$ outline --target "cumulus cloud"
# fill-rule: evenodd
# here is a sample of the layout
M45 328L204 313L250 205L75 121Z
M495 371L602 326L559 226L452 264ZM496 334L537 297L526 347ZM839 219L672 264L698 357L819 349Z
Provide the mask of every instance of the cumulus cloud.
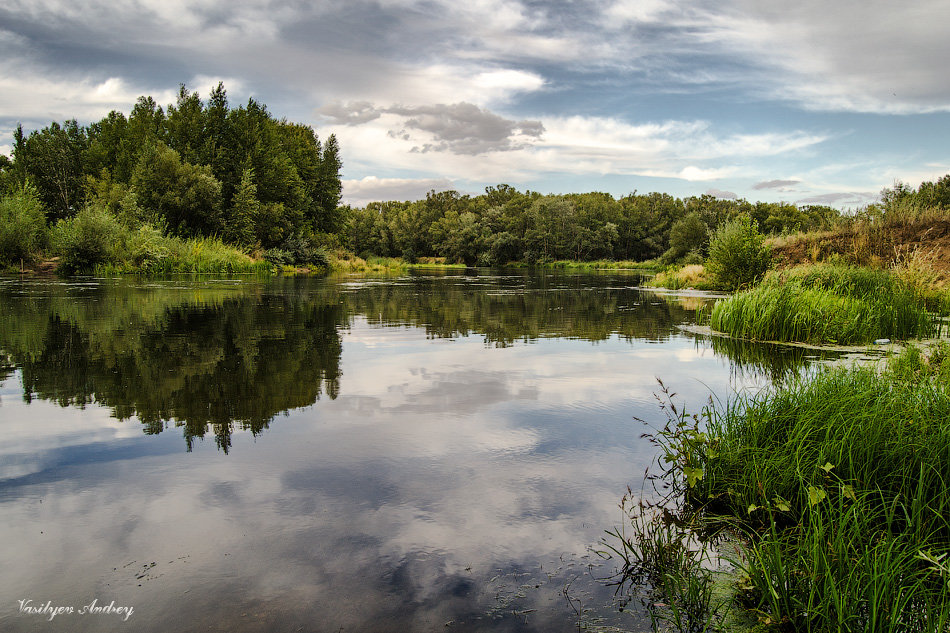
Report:
M919 157L899 163L890 148L870 160L869 170L853 170L823 181L814 177L822 163L856 163L854 156L833 156L828 143L819 157L809 151L831 139L841 151L847 145L825 131L833 127L857 135L852 118L826 123L823 112L906 114L950 112L950 87L940 62L950 56L944 25L950 18L950 5L942 0L922 0L902 8L897 21L891 3L875 0L834 12L819 0L780 5L743 0L552 0L542 3L520 0L326 0L318 3L276 3L272 0L139 0L11 0L0 7L0 129L11 129L18 121L36 128L71 116L88 123L114 108L127 111L138 95L151 94L161 103L172 101L179 81L203 92L221 76L235 105L251 94L290 120L329 125L340 136L347 175L415 179L564 181L560 175L649 176L694 181L723 180L741 175L764 195L778 195L786 185L762 186L772 174L798 174L810 187L797 195L875 188L891 182L873 180L889 166L904 174L919 172L921 163L945 160L945 154L905 135L900 142L917 146ZM740 118L727 106L729 100L778 114L770 126L756 118ZM719 185L742 193L747 185L733 180Z
M423 144L414 146L410 151L416 153L441 152L447 151L458 154L475 155L491 151L509 151L522 148L526 139L539 139L545 130L540 121L532 120L514 121L470 103L440 104L421 106L401 106L376 107L366 101L347 104L333 104L318 110L334 124L356 125L375 120L385 113L399 117L399 129L389 129L390 138L411 141L418 139L416 132L422 132Z
M343 181L343 202L357 206L362 206L373 201L398 200L416 200L424 198L427 192L431 190L442 191L456 189L453 181L447 178L412 179L394 178L378 178L374 176L369 176L361 179Z

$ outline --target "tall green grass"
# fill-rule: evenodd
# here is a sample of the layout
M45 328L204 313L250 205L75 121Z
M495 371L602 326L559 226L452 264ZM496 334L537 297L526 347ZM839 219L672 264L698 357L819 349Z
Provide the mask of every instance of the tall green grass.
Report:
M120 244L112 259L94 267L97 274L121 273L126 274L218 273L252 274L267 274L273 269L268 261L255 260L246 254L214 237L184 239L163 235L153 228L146 226L130 233Z
M712 312L710 325L713 329L741 338L756 340L791 341L810 343L864 344L879 338L907 339L934 336L939 330L939 321L928 310L928 296L893 273L886 271L840 265L817 265L801 267L770 275L758 286L717 303Z
M940 380L902 381L864 369L825 371L812 378L799 378L776 392L737 400L723 410L709 410L705 432L711 440L694 454L704 474L689 493L694 503L703 504L706 512L730 516L751 541L748 557L739 564L748 577L750 604L774 622L789 622L795 630L940 631L950 625L950 577L940 566L950 553L950 396L948 385Z
M621 546L610 546L626 560L626 572L632 582L645 554L658 563L664 576L700 575L692 584L702 588L729 574L734 586L729 616L704 594L696 594L709 619L709 630L731 630L724 623L749 615L766 631L950 632L950 412L950 346L942 345L926 353L913 349L893 358L884 374L867 369L829 369L792 378L779 388L707 405L700 414L690 416L667 400L668 423L649 436L658 447L661 472L651 477L665 496L652 510L653 523L643 521L644 512L631 513L632 534L624 534ZM694 564L698 548L687 543L719 537L718 552L733 563L733 571L721 571ZM652 586L660 591L685 585L687 578L667 579ZM656 559L658 533L671 560ZM653 599L687 615L687 607L650 595Z

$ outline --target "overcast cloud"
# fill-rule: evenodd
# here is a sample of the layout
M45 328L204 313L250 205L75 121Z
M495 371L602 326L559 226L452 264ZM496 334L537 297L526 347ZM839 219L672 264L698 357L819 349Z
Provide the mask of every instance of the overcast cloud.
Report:
M950 156L940 131L948 128L950 93L943 62L950 57L949 4L941 0L770 3L747 0L595 0L536 2L525 0L325 0L311 4L259 0L9 0L0 10L0 151L10 151L10 131L20 121L28 130L70 117L89 123L114 108L127 111L141 93L170 103L181 81L205 95L222 80L234 105L254 96L279 116L313 125L322 136L335 132L341 141L347 201L386 194L397 181L404 192L419 191L408 183L446 183L471 192L499 182L542 191L660 191L692 196L713 189L752 199L781 199L791 192L805 200L855 201L854 190L875 192L899 179L915 184L950 172Z

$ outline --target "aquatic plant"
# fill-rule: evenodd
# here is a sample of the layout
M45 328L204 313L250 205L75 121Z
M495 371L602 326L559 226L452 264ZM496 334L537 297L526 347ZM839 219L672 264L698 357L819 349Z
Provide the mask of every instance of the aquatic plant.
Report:
M690 608L703 608L710 617L708 630L729 630L744 618L769 631L913 631L944 632L950 629L950 431L950 385L942 368L947 364L947 346L938 346L927 355L915 350L893 357L884 375L867 368L831 369L792 378L779 388L709 404L699 414L691 416L672 405L673 397L665 388L668 423L647 435L659 450L659 472L649 477L661 494L649 515L632 511L630 524L609 549L624 560L623 583L649 585L652 598L670 610L687 611L669 592L696 574L698 586L732 585L732 601L726 606L698 593ZM731 570L692 564L688 560L712 556L709 544L732 564ZM640 573L644 556L660 562L664 574L676 577L659 581ZM655 557L658 535L673 543L663 550L676 555L673 561Z
M799 267L770 275L758 286L718 302L712 311L710 324L713 329L744 339L815 343L862 344L881 338L905 339L932 336L937 332L939 323L933 314L928 312L926 296L892 272L842 265L815 265Z

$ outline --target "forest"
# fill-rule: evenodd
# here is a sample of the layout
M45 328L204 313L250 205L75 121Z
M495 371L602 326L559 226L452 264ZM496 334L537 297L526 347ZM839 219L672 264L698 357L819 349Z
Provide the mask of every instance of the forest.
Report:
M762 233L773 234L829 228L840 213L831 207L721 199L706 194L682 199L661 193L639 194L635 192L617 199L606 193L547 195L529 191L523 193L505 184L486 188L485 194L472 197L454 191L430 192L424 200L413 202L377 202L358 209L347 209L346 245L357 254L399 257L411 262L420 257L445 257L446 261L475 265L503 265L514 261L530 264L558 261L625 260L639 262L658 259L662 264L703 262L712 233L724 223L740 216L750 216Z
M317 235L341 232L345 222L339 202L341 194L339 145L332 135L321 141L311 127L274 118L264 105L251 98L241 107L231 108L223 84L216 86L206 102L181 84L176 103L162 107L152 97L140 96L128 115L115 111L86 127L70 120L26 133L20 125L14 132L12 157L0 157L0 214L4 226L0 240L0 256L8 265L51 253L60 255L69 272L125 259L136 269L162 268L161 263L177 250L222 250L223 245L251 254L290 244L304 251Z

